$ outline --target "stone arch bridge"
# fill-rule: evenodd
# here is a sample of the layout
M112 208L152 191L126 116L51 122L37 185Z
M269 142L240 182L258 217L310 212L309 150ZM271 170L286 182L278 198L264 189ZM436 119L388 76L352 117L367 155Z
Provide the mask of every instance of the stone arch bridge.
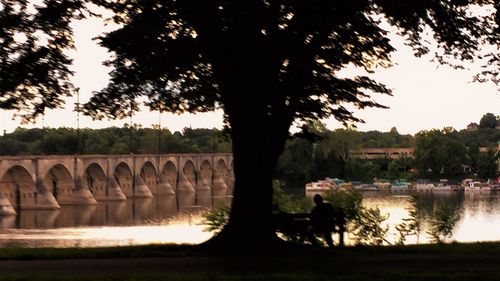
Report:
M112 200L125 200L129 198L144 198L178 193L209 192L217 196L231 194L234 181L232 154L226 153L216 154L172 154L150 155L54 155L32 156L0 156L0 215L15 214L17 209L58 209L63 204L95 204L99 201Z

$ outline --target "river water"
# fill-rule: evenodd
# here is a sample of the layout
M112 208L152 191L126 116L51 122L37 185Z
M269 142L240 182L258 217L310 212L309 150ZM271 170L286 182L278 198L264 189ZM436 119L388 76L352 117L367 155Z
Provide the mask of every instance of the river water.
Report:
M0 217L0 246L43 247L90 247L136 245L156 243L179 243L196 244L205 241L211 237L212 233L205 231L206 227L203 223L203 214L221 202L230 202L230 197L212 197L208 194L180 194L176 196L167 196L148 199L137 199L120 202L101 202L95 206L64 206L59 210L49 211L21 210L17 216L8 216ZM460 218L449 241L463 242L500 240L500 193L492 192L483 193L475 192L428 192L412 193L397 191L399 192L364 192L363 205L369 208L377 208L389 218L384 222L390 227L386 240L393 241L397 238L394 226L409 216L408 210L411 206L412 196L417 195L423 228L419 236L409 236L407 242L409 244L430 242L428 233L429 220L436 209L443 204L450 205Z
M119 202L101 202L94 206L78 206L64 205L58 210L20 210L18 215L0 217L0 246L39 247L91 247L137 245L157 243L173 243L196 244L208 240L213 234L205 230L203 214L221 202L230 202L230 197L213 197L208 194L196 194L192 193L143 199L131 199Z
M425 243L431 242L430 235L427 233L430 228L430 221L438 209L444 205L451 207L454 213L458 215L459 219L454 228L451 237L447 238L448 242L452 241L461 242L492 241L500 241L500 192L492 191L477 191L467 192L461 191L415 192L406 192L364 192L363 205L369 208L379 208L381 213L388 216L385 224L389 226L389 231L387 240L394 242L397 236L397 232L394 226L399 223L404 219L409 217L409 211L412 207L412 197L417 199L418 205L417 211L421 217L422 228L419 236L409 236L406 244Z

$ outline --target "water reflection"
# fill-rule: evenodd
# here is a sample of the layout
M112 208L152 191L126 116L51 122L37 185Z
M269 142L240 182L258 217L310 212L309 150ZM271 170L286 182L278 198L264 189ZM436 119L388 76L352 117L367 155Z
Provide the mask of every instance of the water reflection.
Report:
M414 198L417 212L422 227L419 235L409 236L405 244L426 243L430 242L429 232L431 227L430 221L435 217L435 212L440 208L446 205L452 209L453 213L460 217L453 230L453 234L449 240L461 242L490 241L500 241L500 192L466 192L444 191L434 192L399 191L395 192L387 191L367 191L363 193L363 206L370 208L378 208L383 215L387 215L388 219L384 222L389 226L389 235L388 240L392 242L397 241L397 231L394 227L406 218L409 218L409 209L412 208L412 198ZM308 197L313 194L307 194Z
M63 205L60 210L21 210L17 216L0 216L0 246L49 247L67 247L71 246L84 247L122 245L153 243L199 243L211 237L211 233L203 231L203 213L212 208L215 201L222 201L229 202L231 198L226 196L214 198L209 192L158 196L154 198L131 199L124 201L101 202L94 206Z
M221 203L230 203L231 198L224 196L214 196L209 192L159 196L151 199L139 199L116 202L101 202L95 206L64 206L59 210L23 210L16 216L0 216L0 246L48 247L52 246L61 247L77 246L84 247L145 244L150 243L200 243L211 237L210 233L203 231L204 227L201 223L203 218L203 213ZM455 226L451 240L463 242L500 240L500 192L416 192L412 193L399 191L397 192L364 192L363 206L371 208L379 208L383 214L388 215L389 236L387 240L396 241L397 233L395 226L407 218L414 198L422 228L419 235L408 237L406 244L429 242L429 221L436 210L443 204L450 205L454 212L460 215L460 219Z

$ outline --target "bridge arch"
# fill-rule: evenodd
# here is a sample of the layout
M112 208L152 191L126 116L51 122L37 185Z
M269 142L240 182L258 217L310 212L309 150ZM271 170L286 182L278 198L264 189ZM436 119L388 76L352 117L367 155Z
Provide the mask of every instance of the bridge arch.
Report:
M64 165L60 164L54 164L47 172L43 178L45 185L55 198L60 204L65 204L70 202L73 196L76 192L75 183L68 169Z
M27 209L36 207L38 199L37 197L38 193L36 187L35 182L27 169L20 165L14 165L7 170L0 179L0 196L7 200L7 202L1 202L4 204L10 205L15 208Z
M178 173L176 165L171 161L167 161L161 171L159 177L159 187L158 194L174 194L177 189Z
M192 160L188 159L189 160L186 160L182 169L179 173L178 186L178 191L183 192L193 192L195 191L196 181L196 171L195 166Z
M62 204L95 204L95 198L102 200L122 200L127 199L121 189L129 196L140 197L146 197L153 196L149 189L155 191L153 186L156 182L156 195L164 194L171 194L178 190L194 192L200 191L205 187L212 191L217 184L225 183L229 188L234 180L231 167L232 155L222 153L218 154L177 154L141 155L52 155L0 157L0 198L4 189L13 189L6 186L5 181L12 182L9 174L22 168L24 175L21 180L17 175L15 182L29 183L37 194L38 204L35 208L60 208L54 194ZM31 181L24 181L25 177Z
M105 173L102 167L97 163L90 163L86 168L84 172L84 176L83 180L85 184L96 199L99 200L107 199L107 178Z
M216 164L215 169L216 176L221 176L219 177L225 178L228 172L228 170L226 162L225 163L224 159L219 159Z
M194 163L190 160L187 160L185 164L184 163L183 172L184 174L191 183L191 184L195 185L196 183L196 171Z
M233 195L235 178L234 171L233 161L232 158L230 164L228 168L228 172L226 178L227 179L226 182L228 188L227 193L231 195Z
M214 195L219 196L223 196L227 194L228 188L226 182L227 175L228 171L226 163L224 159L220 159L216 162L215 167L214 177L213 184L213 191Z
M124 195L128 198L132 197L134 192L133 191L133 176L132 171L128 165L124 162L120 162L115 168L113 175L118 185L121 189Z
M200 171L198 181L198 190L210 190L212 179L213 174L212 170L212 166L209 161L206 159L203 161L200 166Z
M142 166L140 173L140 175L148 189L150 190L152 194L157 194L158 192L157 188L158 182L158 178L156 170L156 168L153 163L150 162L152 161L146 161Z

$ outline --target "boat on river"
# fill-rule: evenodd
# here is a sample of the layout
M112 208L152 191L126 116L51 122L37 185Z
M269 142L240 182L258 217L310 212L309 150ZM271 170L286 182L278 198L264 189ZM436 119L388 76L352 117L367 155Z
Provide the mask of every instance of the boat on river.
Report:
M362 184L359 188L359 190L368 191L378 191L379 189L376 185L372 184Z
M351 182L347 182L341 179L335 178L331 179L330 179L333 183L336 189L341 190L346 190L354 188Z
M458 183L453 181L450 181L446 179L441 179L439 183L432 189L435 191L458 191L462 189Z
M415 184L415 189L418 191L429 191L433 190L435 186L430 180L426 179L418 179L416 185Z
M399 180L395 180L393 184L391 185L391 189L394 190L405 190L409 188L410 187L410 183L409 183L404 179L397 179Z
M373 184L379 188L380 189L389 189L391 186L391 184L389 180L383 179L374 179L374 180Z
M328 177L323 180L319 180L314 182L307 183L305 186L306 192L309 191L325 191L342 190L351 189L353 185L349 182L345 182L344 180L336 178L328 178Z
M307 183L305 186L306 192L309 191L331 191L335 190L335 186L333 184L329 179L329 178L324 179L326 180L321 180L313 182Z
M465 191L488 191L492 190L492 185L487 181L473 180L471 179L467 179L462 182L462 186L463 186Z

